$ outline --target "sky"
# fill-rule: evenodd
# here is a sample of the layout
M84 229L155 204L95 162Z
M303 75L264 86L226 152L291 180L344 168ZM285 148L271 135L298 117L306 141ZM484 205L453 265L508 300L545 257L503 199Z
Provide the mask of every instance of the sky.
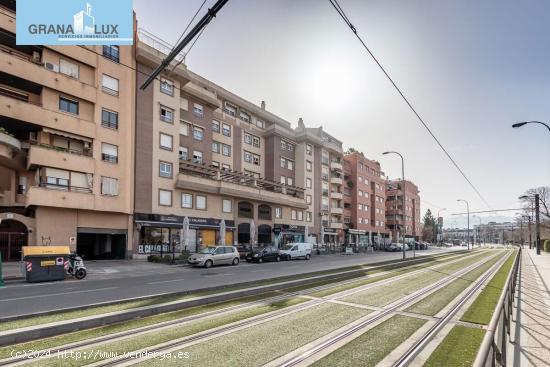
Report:
M340 4L364 40L455 160L488 203L489 208L468 184L416 118L327 0L230 0L209 25L186 58L187 68L256 104L265 99L268 110L295 124L301 116L307 126L322 128L345 143L344 148L352 147L381 162L383 170L391 178L401 177L401 162L397 156L381 155L386 150L396 150L403 154L405 161L405 177L417 184L420 190L422 216L428 207L436 214L441 208L446 225L465 226L466 217L451 215L465 211L465 205L456 199L468 199L471 211L520 207L517 197L529 188L550 184L550 132L539 125L527 125L519 129L510 128L514 122L536 120L550 122L550 21L550 3L546 0L461 0L383 0L339 0ZM139 26L172 44L176 42L203 0L133 0ZM514 215L514 211L479 215L483 221ZM207 0L201 16L215 0Z

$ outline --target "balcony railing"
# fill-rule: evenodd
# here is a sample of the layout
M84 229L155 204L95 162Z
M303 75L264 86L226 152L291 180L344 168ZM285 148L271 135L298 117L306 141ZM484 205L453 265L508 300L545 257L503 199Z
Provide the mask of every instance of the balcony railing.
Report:
M51 144L39 143L35 141L26 141L31 145L36 146L52 150L54 150L82 156L93 157L92 149L90 148L85 148L81 150L75 149L66 148L52 145Z
M217 181L222 181L272 192L280 193L299 198L304 198L305 189L303 188L283 184L263 178L258 178L241 172L218 168L199 163L195 163L188 160L180 160L180 173L187 174L199 177L206 178Z
M86 187L82 187L67 185L50 183L46 182L39 182L39 187L57 190L63 191L80 192L91 193L92 189Z

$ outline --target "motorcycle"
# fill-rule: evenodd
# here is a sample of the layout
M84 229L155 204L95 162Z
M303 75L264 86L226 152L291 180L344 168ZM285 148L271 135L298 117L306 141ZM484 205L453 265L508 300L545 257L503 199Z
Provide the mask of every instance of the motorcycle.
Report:
M83 258L78 255L75 253L68 255L69 264L69 268L68 266L67 272L73 276L77 279L80 280L85 278L87 273L86 267L84 265Z

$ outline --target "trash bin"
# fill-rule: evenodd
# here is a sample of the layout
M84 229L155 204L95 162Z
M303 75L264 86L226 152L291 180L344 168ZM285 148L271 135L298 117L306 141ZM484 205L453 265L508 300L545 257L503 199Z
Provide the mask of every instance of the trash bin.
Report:
M68 265L68 256L70 252L69 246L23 246L21 251L22 255L22 269L27 282L37 282L61 280L65 279L66 269L66 265Z

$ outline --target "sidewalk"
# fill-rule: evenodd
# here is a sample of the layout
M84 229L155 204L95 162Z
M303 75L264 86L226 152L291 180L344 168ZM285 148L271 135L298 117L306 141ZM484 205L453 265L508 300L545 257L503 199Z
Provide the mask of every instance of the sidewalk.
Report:
M509 344L508 365L513 366L550 366L550 253L543 252L537 256L535 250L525 249L522 254L521 269L515 308L513 315L511 338L513 343Z

